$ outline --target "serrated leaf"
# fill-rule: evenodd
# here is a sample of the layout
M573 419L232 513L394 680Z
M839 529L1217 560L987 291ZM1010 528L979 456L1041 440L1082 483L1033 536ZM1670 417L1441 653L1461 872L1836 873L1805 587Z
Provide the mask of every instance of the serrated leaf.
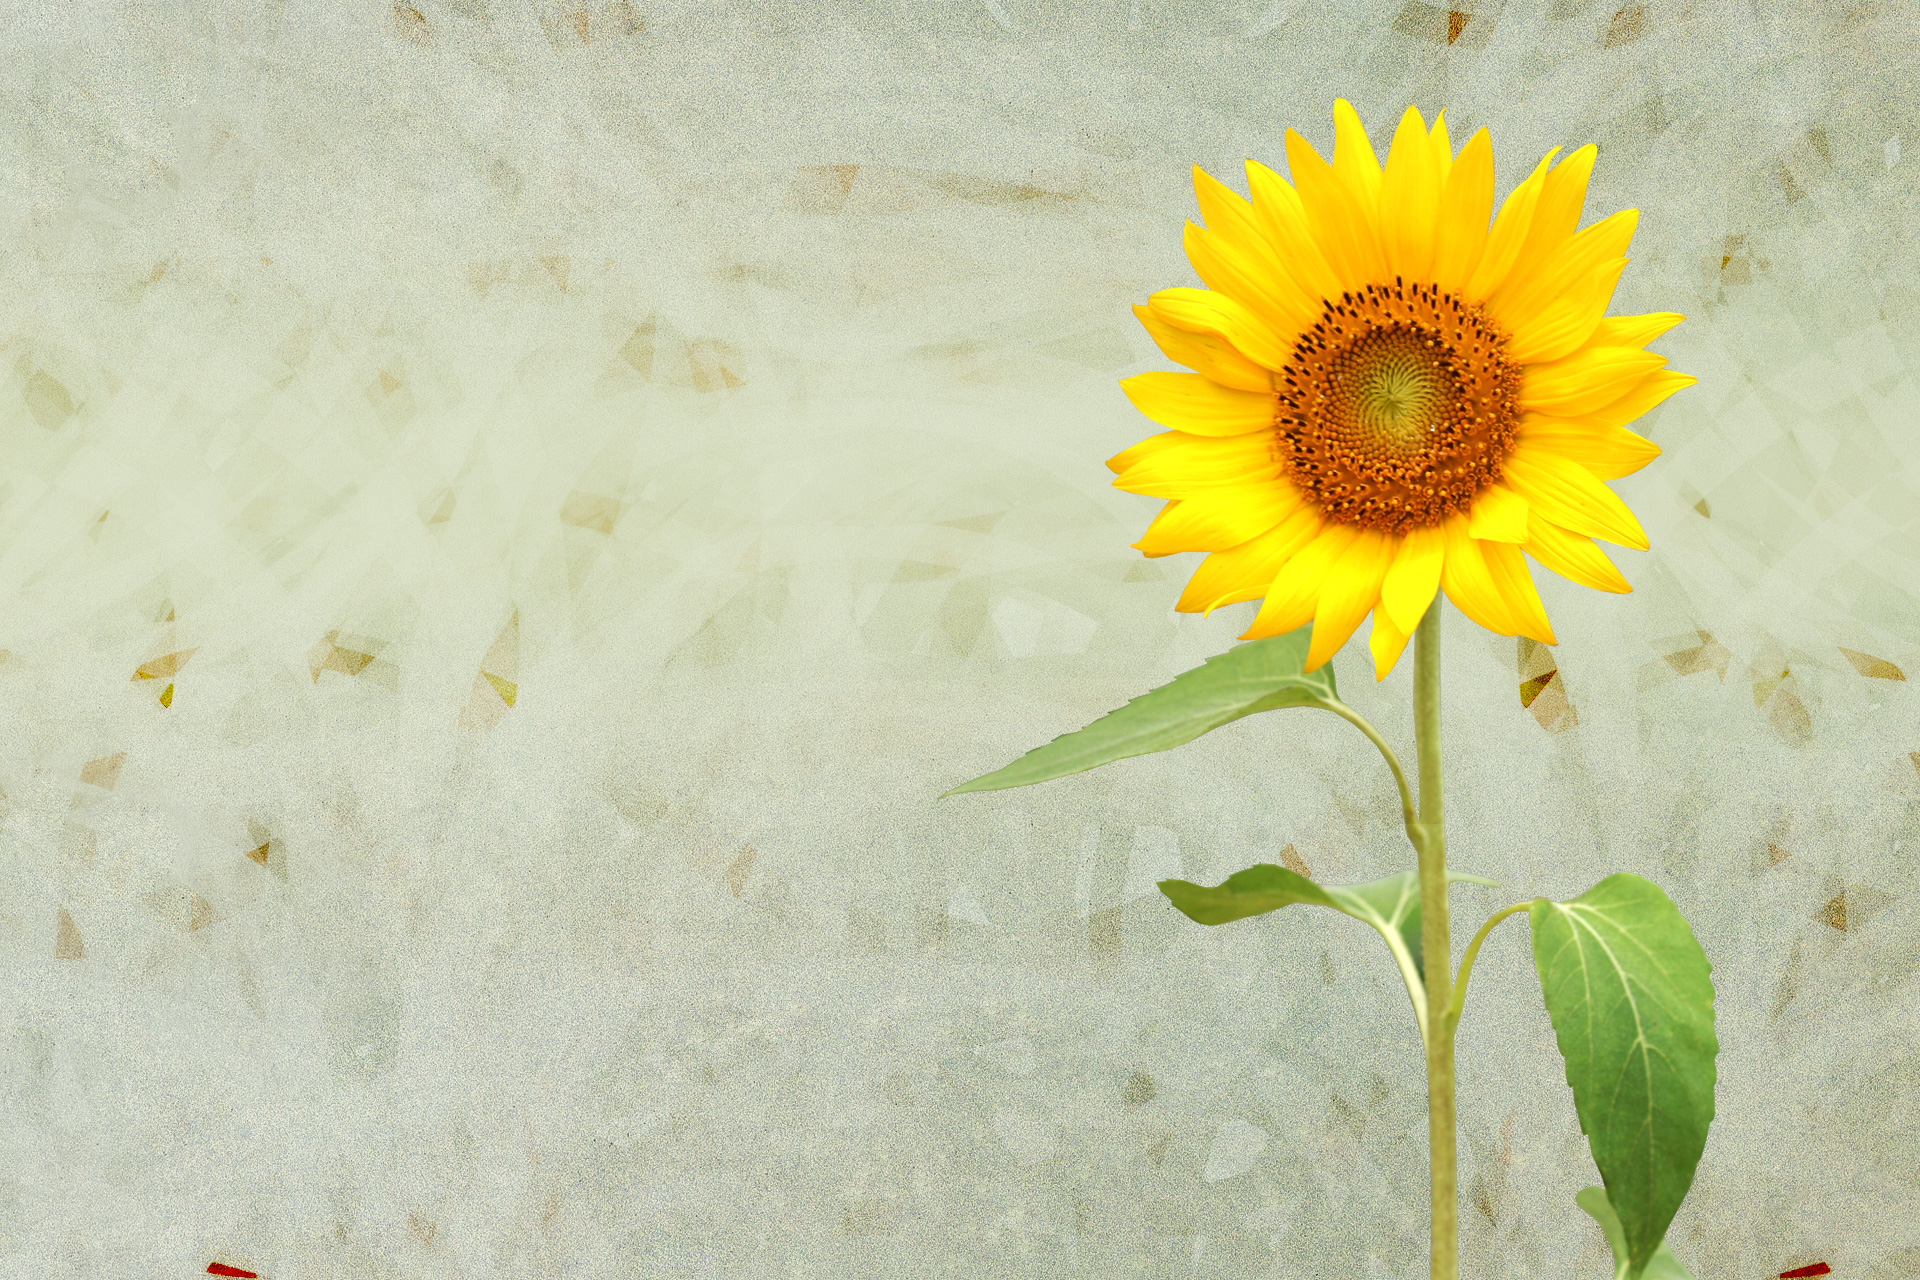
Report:
M1609 876L1566 904L1535 898L1529 912L1536 966L1580 1122L1622 1233L1632 1277L1649 1265L1691 1184L1714 1112L1715 1056L1711 967L1685 920L1659 887L1640 877L1624 873Z
M951 789L943 795L993 790L1037 784L1133 756L1168 750L1249 714L1289 707L1339 704L1331 663L1310 674L1303 672L1311 627L1241 644L1176 677L1172 682L1139 696L1083 728L1057 737L1000 769Z
M1615 1280L1628 1280L1630 1263L1623 1228L1608 1199L1605 1190L1599 1187L1587 1187L1575 1196L1576 1204L1596 1220L1601 1227L1615 1259ZM1691 1274L1672 1253L1663 1240L1640 1273L1639 1280L1695 1280Z
M1403 951L1416 977L1423 983L1420 898L1417 873L1411 871L1364 884L1347 886L1324 886L1288 869L1270 864L1260 864L1236 873L1214 888L1172 879L1159 882L1159 887L1177 909L1199 924L1216 925L1263 914L1300 902L1328 907L1362 921L1380 932L1398 958ZM1448 881L1494 885L1498 882L1449 869Z

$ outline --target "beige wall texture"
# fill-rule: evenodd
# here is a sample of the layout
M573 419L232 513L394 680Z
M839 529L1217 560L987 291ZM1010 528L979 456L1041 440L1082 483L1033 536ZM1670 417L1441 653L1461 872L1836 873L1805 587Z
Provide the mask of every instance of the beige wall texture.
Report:
M1150 432L1116 380L1164 364L1127 307L1192 276L1179 247L1196 161L1236 185L1246 156L1281 167L1286 126L1330 147L1333 98L1354 100L1382 148L1407 103L1492 134L1502 194L1552 146L1600 146L1587 216L1643 211L1615 310L1686 313L1657 349L1701 380L1643 423L1666 455L1619 484L1654 546L1616 555L1636 591L1608 597L1538 575L1562 643L1548 650L1444 619L1451 857L1506 887L1458 889L1457 940L1490 909L1629 869L1659 881L1696 925L1718 983L1719 1115L1672 1245L1701 1278L1760 1277L1816 1261L1874 1280L1920 1275L1920 558L1920 10L1905 0L1483 0L1454 11L1413 0L849 0L797 3L226 0L85 5L13 0L0 33L0 1264L6 1276L193 1276L215 1261L270 1277L1390 1277L1424 1273L1423 1067L1405 996L1376 938L1351 920L1300 910L1208 931L1174 914L1152 884L1289 858L1334 883L1410 867L1388 776L1348 726L1298 711L1248 719L1185 748L1020 792L934 797L1228 647L1254 606L1195 620L1169 611L1197 556L1147 562L1131 549L1156 503L1112 490L1102 460ZM1604 1276L1605 1247L1572 1195L1594 1181L1518 923L1487 944L1460 1039L1463 1259L1473 1277ZM1410 751L1410 664L1376 686L1359 645L1334 664L1354 702Z

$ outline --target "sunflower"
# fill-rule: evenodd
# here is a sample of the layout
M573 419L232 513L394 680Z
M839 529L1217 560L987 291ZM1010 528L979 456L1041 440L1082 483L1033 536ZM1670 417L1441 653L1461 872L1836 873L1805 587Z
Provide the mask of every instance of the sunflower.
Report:
M1140 412L1167 429L1108 460L1121 490L1170 499L1135 546L1149 557L1207 551L1175 607L1193 613L1264 597L1246 640L1312 626L1307 670L1320 668L1372 612L1370 647L1379 679L1389 673L1438 590L1489 631L1556 643L1523 554L1580 585L1621 593L1631 588L1593 539L1645 550L1641 524L1603 481L1636 472L1661 450L1624 426L1693 381L1643 347L1684 318L1672 313L1605 317L1638 213L1627 209L1576 232L1596 151L1587 145L1556 164L1553 150L1492 217L1494 161L1484 128L1454 155L1441 112L1430 131L1415 108L1402 115L1383 170L1353 107L1338 100L1331 166L1291 129L1285 138L1293 184L1249 160L1249 201L1195 167L1202 226L1188 223L1183 245L1206 289L1166 288L1134 311L1165 355L1194 373L1146 372L1120 384Z

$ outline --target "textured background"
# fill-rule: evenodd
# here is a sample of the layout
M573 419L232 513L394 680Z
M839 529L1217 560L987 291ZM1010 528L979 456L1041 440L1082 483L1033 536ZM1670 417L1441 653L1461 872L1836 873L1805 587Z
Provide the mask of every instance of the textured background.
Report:
M1373 934L1305 910L1210 931L1184 922L1150 888L1291 856L1332 882L1410 866L1388 780L1364 739L1328 716L1259 716L1182 749L1019 793L933 798L1227 647L1254 605L1195 621L1168 613L1195 556L1148 562L1129 550L1157 503L1111 490L1101 460L1149 432L1115 381L1162 362L1126 306L1192 277L1179 251L1194 161L1237 185L1247 155L1282 167L1285 126L1329 148L1333 97L1351 97L1383 147L1407 102L1493 134L1502 194L1552 145L1600 144L1588 216L1644 211L1616 310L1687 313L1658 348L1702 380L1643 424L1667 455L1621 484L1654 546L1617 555L1636 592L1611 598L1538 574L1563 643L1551 651L1445 622L1452 858L1509 886L1459 889L1458 940L1492 907L1629 869L1658 879L1696 925L1719 984L1720 1114L1672 1243L1702 1278L1761 1277L1814 1259L1874 1280L1920 1275L1920 700L1920 396L1920 12L1912 3L1368 3L1361 0L879 0L825 4L452 0L76 5L29 0L5 18L0 85L0 1266L6 1275L191 1276L216 1259L278 1280L332 1276L1406 1276L1425 1270L1422 1066L1404 994ZM1487 944L1461 1038L1463 1254L1474 1277L1606 1275L1600 1234L1571 1202L1591 1170L1518 924ZM1354 702L1410 752L1410 665L1375 687L1360 644L1335 664Z

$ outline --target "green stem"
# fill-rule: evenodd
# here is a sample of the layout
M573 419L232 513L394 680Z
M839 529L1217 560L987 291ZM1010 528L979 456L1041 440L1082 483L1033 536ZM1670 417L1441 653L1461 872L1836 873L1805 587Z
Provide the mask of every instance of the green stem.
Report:
M1512 905L1493 915L1480 927L1467 948L1454 986L1448 1011L1448 1026L1450 1034L1457 1025L1463 1010L1468 981L1480 946L1495 925L1509 916L1532 907L1531 900Z
M1415 836L1422 909L1422 940L1427 1010L1425 1047L1428 1081L1431 1203L1431 1280L1458 1280L1457 1173L1453 1026L1446 1015L1452 1004L1451 953L1442 804L1440 737L1440 600L1437 594L1415 631L1415 723L1419 770L1419 810Z

